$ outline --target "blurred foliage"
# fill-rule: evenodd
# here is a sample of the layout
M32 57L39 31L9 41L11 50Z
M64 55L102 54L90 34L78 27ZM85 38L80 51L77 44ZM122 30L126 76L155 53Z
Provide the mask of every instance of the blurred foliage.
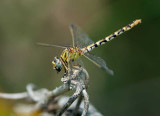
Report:
M115 76L110 76L86 60L84 60L85 66L90 75L90 85L89 90L90 100L96 107L101 112L106 116L108 115L113 116L143 116L141 115L150 116L159 116L160 94L159 90L160 88L160 73L159 69L160 63L159 61L160 57L160 41L159 37L160 17L160 0L136 0L132 1L126 0L89 0L85 1L65 0L11 0L1 0L0 3L0 89L4 92L20 92L25 90L26 84L31 82L41 87L52 89L61 85L60 79L64 73L57 74L52 68L51 62L54 56L59 56L62 51L60 48L46 48L38 46L34 43L39 42L61 44L71 43L71 35L68 26L72 23L79 25L94 41L101 39L136 19L142 18L142 23L130 31L125 33L119 37L103 46L96 49L92 52L103 58L115 72ZM0 100L0 116L8 116L10 109L6 110L8 102Z
M13 113L11 113L12 109L11 111L11 106L8 102L7 100L1 100L0 98L0 116L9 116Z

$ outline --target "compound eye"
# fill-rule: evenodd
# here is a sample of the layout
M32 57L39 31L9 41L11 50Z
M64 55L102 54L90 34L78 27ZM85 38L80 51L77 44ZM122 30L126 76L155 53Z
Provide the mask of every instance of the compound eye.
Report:
M60 60L58 59L57 58L56 65L57 67L61 68L61 64L62 65Z
M57 63L56 59L57 60L55 56L52 61L53 66L55 69L56 66L56 61Z
M54 57L52 62L53 66L53 68L57 70L57 72L60 72L62 67L62 65L61 61L58 57Z
M57 57L54 57L53 60L55 63L57 61Z
M56 65L56 62L54 61L52 61L53 66L55 69Z

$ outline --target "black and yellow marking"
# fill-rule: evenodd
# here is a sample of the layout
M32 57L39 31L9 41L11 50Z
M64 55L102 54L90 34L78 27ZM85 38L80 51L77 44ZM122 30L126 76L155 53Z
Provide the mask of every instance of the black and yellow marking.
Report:
M129 30L140 23L142 22L140 21L142 20L138 19L132 22L126 26L120 29L112 34L108 36L104 39L97 41L97 42L86 47L81 49L83 52L84 53L88 52L97 47L104 44L109 41L116 37Z
M73 47L69 47L65 49L62 53L60 58L63 65L66 70L68 70L68 64L70 61L73 62L79 58L81 55L82 57L82 50L76 47L71 48Z
M141 20L137 19L139 20L136 20L132 22L126 26L120 29L112 34L108 36L104 39L97 41L97 42L85 47L86 48L79 49L81 48L75 47L69 47L64 50L61 55L60 59L66 71L69 69L68 64L70 61L74 62L76 60L81 56L86 53L91 51L93 49L97 47L106 43L116 37L129 30L140 23L141 23Z

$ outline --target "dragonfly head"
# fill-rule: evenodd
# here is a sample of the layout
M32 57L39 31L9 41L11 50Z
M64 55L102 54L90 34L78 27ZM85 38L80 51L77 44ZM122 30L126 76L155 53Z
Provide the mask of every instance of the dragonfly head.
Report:
M53 68L54 69L58 72L60 72L62 68L62 65L61 61L58 57L54 57L53 62L52 60Z

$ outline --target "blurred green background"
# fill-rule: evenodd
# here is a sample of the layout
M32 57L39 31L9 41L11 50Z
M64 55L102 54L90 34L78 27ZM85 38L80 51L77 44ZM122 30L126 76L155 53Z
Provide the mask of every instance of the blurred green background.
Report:
M52 68L51 62L54 56L59 56L63 49L57 48L47 48L38 46L34 43L38 42L58 44L65 44L71 43L71 35L68 27L71 23L79 25L90 37L94 42L105 37L136 19L142 19L142 23L131 30L123 34L105 45L94 50L93 52L105 60L110 68L114 70L115 75L111 76L88 61L83 58L85 66L89 73L90 77L90 85L88 91L90 97L90 101L100 112L106 116L160 116L160 73L159 69L160 65L159 58L160 60L160 39L159 35L160 19L160 0L136 0L132 1L126 0L83 0L79 1L71 0L0 0L0 91L9 93L25 91L25 86L29 83L34 83L39 87L47 88L51 90L61 85L60 79L64 73L57 74Z

